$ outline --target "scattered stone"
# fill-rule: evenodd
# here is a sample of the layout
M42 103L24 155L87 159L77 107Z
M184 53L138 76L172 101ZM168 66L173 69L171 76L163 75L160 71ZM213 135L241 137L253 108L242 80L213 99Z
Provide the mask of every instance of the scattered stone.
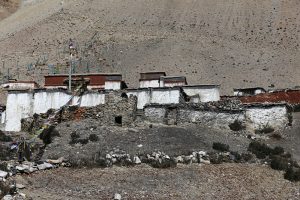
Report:
M20 184L16 184L16 188L19 189L24 189L26 187L24 185Z
M209 160L205 160L201 158L200 159L200 163L206 164L210 164L210 161Z
M175 157L177 158L175 159L177 163L184 163L184 158L183 160L182 156L177 156L179 157Z
M54 164L61 164L64 160L64 158L62 157L56 160L52 160L50 159L46 160L47 163Z
M29 166L27 165L19 165L21 166L16 166L16 170L21 173L26 172L24 171L29 169Z
M38 165L37 164L37 168L40 170L51 169L54 167L52 164L48 163L45 162L45 163Z
M110 154L106 154L106 159L112 159L112 156Z
M134 164L141 164L141 161L139 157L138 156L134 156L133 160Z
M0 169L0 178L6 178L8 176L8 172L2 171Z
M114 200L121 200L121 195L117 193L114 195Z
M13 200L13 199L12 195L5 195L3 198L3 200Z

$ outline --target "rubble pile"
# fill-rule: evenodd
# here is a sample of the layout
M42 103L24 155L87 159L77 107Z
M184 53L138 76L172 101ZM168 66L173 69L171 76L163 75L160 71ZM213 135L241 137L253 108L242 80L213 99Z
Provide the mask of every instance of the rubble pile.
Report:
M24 185L18 184L14 181L9 178L18 174L30 174L37 171L53 169L62 166L69 166L65 161L64 163L64 158L59 158L61 159L53 160L49 160L37 162L28 162L28 161L20 163L13 161L2 162L0 166L1 166L0 175L0 189L1 195L4 200L11 200L16 199L21 200L26 199L26 195L20 192L20 190L24 189L26 187Z

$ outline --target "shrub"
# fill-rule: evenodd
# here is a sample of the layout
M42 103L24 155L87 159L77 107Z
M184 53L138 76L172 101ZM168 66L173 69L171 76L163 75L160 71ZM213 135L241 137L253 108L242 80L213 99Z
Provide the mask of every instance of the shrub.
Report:
M259 129L255 130L255 133L258 134L265 134L274 132L274 128L273 128L269 125L268 124Z
M284 149L282 147L276 146L273 150L273 155L280 155L284 154Z
M210 155L209 159L210 157L210 162L213 164L221 164L223 162L224 158L224 156L222 155L216 154L216 153L212 155Z
M254 141L249 144L248 151L249 151L256 155L257 158L262 159L266 158L266 156L268 156L272 154L273 153L273 149L267 146L266 144L257 142L258 141Z
M5 133L4 132L0 130L0 141L3 142L11 142L12 140L13 139L9 136L5 135Z
M54 127L53 125L49 127L44 129L40 135L39 137L43 140L44 144L50 144L52 141L53 137L59 136L59 132L55 129L55 125Z
M280 156L273 156L271 160L271 161L270 165L272 169L279 170L286 170L288 169L290 160L286 158L284 158Z
M233 131L240 131L245 129L245 127L241 121L237 120L236 120L231 124L229 124L229 128Z
M221 152L229 151L229 145L224 144L219 142L215 142L214 141L213 146L212 148L218 151L223 151Z
M79 143L83 145L88 143L89 141L89 139L87 138L80 138L80 135L75 131L71 133L71 142L70 140L69 144L75 144Z
M282 139L282 136L280 134L276 133L275 133L270 136L270 137L274 139L278 140Z
M177 166L177 164L175 160L176 159L170 158L172 159L162 159L161 162L158 160L153 160L153 161L149 163L152 167L157 168L172 168Z
M77 141L80 137L80 135L75 131L74 130L71 134L71 139L70 144L74 144L78 142Z
M89 139L90 141L95 142L99 140L99 137L95 134L90 134Z
M230 152L232 159L233 160L236 162L240 162L242 159L241 153L240 155L238 152Z
M242 161L243 159L246 163L247 162L253 159L253 154L249 153L242 153L241 155Z
M83 145L87 144L87 143L90 141L86 138L82 139L78 139L76 143L79 143Z
M286 171L284 175L284 178L290 181L294 181L295 182L300 181L300 169L298 168L289 167Z

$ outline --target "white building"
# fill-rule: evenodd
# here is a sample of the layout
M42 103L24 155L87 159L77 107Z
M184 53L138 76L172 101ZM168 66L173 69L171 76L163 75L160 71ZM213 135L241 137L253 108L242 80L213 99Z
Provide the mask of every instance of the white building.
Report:
M254 87L256 88L244 88L234 89L234 96L250 96L259 94L264 93L266 93L266 90L264 88L258 87Z
M146 104L177 104L184 101L181 89L178 87L173 87L171 88L147 88L131 89L127 89L127 94L128 96L132 95L137 96L137 109L143 109Z
M160 77L160 87L170 87L183 86L187 85L186 77L184 76L164 76Z
M162 76L166 76L166 73L164 72L145 72L147 73L142 73L140 74L139 87L142 88L151 88L160 87L160 81Z
M1 87L8 90L22 90L35 89L39 87L37 83L33 81L21 81L13 80L9 80L7 83L1 84Z
M193 103L206 102L215 101L219 101L220 99L220 86L218 85L185 85L187 86L182 86L182 88L185 94L190 97Z

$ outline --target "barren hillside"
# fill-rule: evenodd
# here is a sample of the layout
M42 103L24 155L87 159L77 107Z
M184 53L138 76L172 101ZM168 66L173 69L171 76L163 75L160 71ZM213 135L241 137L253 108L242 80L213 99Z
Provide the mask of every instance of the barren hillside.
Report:
M0 3L0 20L1 20L8 16L12 13L16 11L18 9L20 2L20 0L1 0Z
M67 42L71 38L75 40L82 59L78 64L77 72L91 71L110 72L121 72L130 86L136 86L139 73L143 71L163 70L170 74L179 74L186 75L190 84L201 83L213 83L222 85L223 94L232 94L232 87L262 86L267 87L273 84L278 88L300 85L299 81L300 73L300 2L296 0L255 0L251 1L243 0L217 0L213 1L201 0L163 0L143 1L129 0L125 1L119 0L108 1L104 0L65 0L62 7L60 0L40 1L39 2L22 8L14 14L0 22L0 59L5 61L5 67L0 70L6 75L9 66L15 78L26 79L30 77L41 82L41 74L48 73L48 64L61 64L60 72L64 72L64 68ZM37 63L42 66L30 66Z

